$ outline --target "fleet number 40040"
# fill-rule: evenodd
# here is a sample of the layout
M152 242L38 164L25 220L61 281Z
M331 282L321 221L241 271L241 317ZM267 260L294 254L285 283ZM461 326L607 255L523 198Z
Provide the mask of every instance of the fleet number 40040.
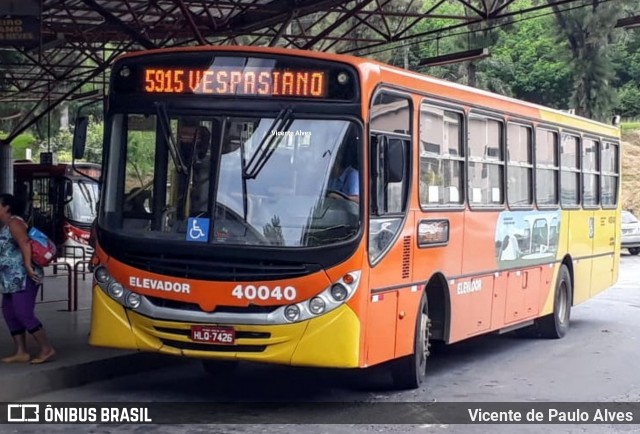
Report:
M271 288L266 286L242 285L237 285L232 292L232 296L241 299L253 300L257 299L262 300L267 300L271 299L280 300L284 299L290 301L294 300L297 296L297 292L295 288L291 286L282 287L278 286Z

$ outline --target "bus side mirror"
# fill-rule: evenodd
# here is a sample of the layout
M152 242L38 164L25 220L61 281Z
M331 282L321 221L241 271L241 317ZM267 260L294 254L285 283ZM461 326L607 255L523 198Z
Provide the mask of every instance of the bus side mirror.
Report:
M73 142L73 159L82 159L84 155L85 148L86 142L86 137L89 118L85 116L82 116L77 118L74 131Z
M65 177L64 182L64 204L66 204L70 203L73 199L73 184L71 180Z
M405 154L405 147L402 141L403 140L391 139L385 141L385 174L386 182L393 183L401 182L404 178L405 162L406 159Z

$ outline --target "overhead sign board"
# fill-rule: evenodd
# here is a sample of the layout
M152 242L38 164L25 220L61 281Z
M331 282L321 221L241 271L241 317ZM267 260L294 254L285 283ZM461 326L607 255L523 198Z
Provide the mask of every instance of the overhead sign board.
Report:
M38 42L40 33L40 21L39 17L29 16L6 16L4 17L0 17L0 45L14 45Z
M37 0L0 0L0 46L5 46L20 45L38 43L40 38L41 2Z
M6 15L19 16L39 16L41 12L41 0L0 0L0 16Z

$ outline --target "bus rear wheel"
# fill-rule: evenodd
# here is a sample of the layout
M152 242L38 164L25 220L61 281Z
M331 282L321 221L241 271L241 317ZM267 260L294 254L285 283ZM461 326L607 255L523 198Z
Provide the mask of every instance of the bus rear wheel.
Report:
M231 374L238 368L239 362L234 360L202 360L202 367L206 373L213 377L221 377L226 375Z
M572 283L570 274L566 265L562 265L560 268L556 285L555 292L553 314L544 317L536 320L536 327L538 332L538 336L544 338L556 339L564 337L569 328L572 294Z
M399 390L414 389L418 388L422 383L426 374L426 364L429 354L430 322L428 314L426 294L423 294L417 316L414 337L414 353L397 360L392 365L391 370L394 388Z
M632 248L628 248L629 253L632 255L638 255L640 252L640 247L634 247Z

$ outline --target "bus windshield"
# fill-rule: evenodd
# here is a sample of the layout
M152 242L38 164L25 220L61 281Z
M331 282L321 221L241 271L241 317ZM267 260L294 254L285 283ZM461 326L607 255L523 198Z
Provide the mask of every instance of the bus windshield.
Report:
M230 244L302 247L325 245L350 239L357 234L360 223L360 126L349 120L306 119L294 118L290 110L269 117L197 117L158 113L146 115L115 115L112 126L111 159L110 179L105 205L105 227L110 230L143 237Z
M73 192L72 199L66 206L66 216L69 220L80 223L92 223L96 216L96 209L99 193L99 189L98 184L90 181L80 180L74 180L72 183Z

